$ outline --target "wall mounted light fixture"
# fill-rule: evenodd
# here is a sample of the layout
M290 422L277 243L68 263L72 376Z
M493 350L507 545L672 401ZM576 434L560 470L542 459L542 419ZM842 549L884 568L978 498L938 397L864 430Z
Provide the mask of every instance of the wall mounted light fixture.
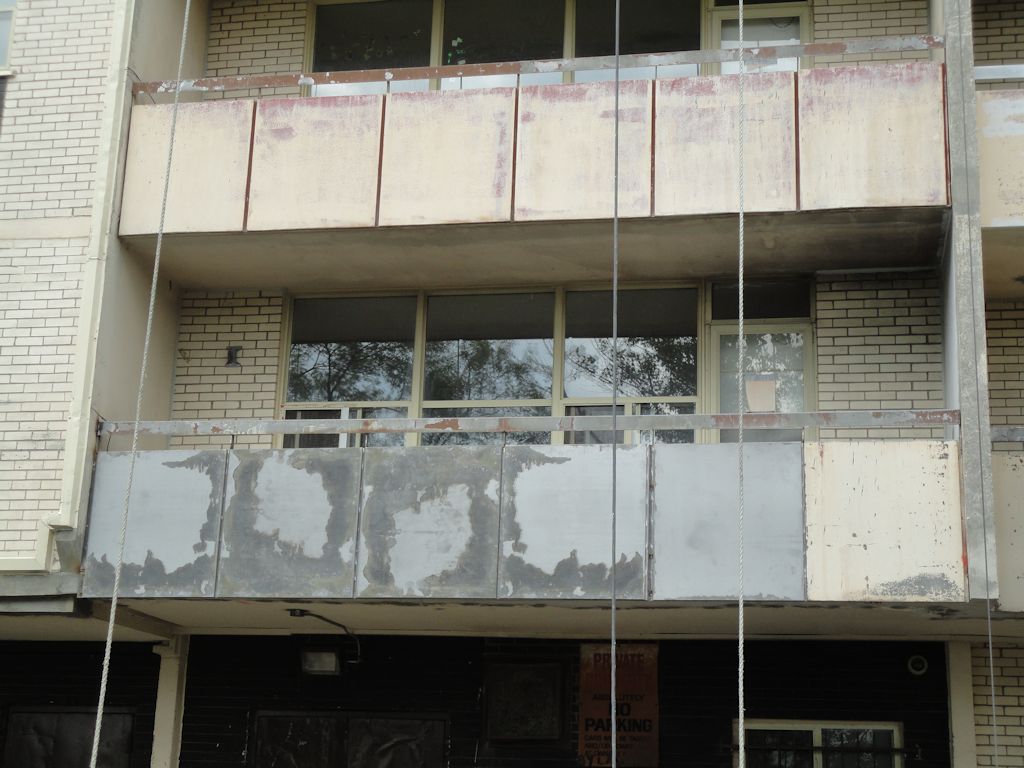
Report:
M225 365L227 367L242 367L238 359L240 351L242 350L242 346L229 346L227 349L227 359Z

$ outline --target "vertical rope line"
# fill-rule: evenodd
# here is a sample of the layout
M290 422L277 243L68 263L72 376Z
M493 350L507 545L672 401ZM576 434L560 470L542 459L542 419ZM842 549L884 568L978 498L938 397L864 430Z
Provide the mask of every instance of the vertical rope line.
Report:
M611 755L611 768L617 768L617 563L617 438L619 378L618 320L619 278L619 234L620 98L621 75L620 68L620 22L621 0L615 0L615 26L614 57L615 65L613 181L612 301L612 466L611 489L611 542L610 661Z
M738 0L739 73L738 82L738 268L738 333L737 360L738 431L737 442L738 464L738 602L737 633L738 673L737 681L738 733L738 768L746 768L745 699L745 612L744 533L745 496L744 491L744 422L745 400L744 372L746 348L744 291L745 271L745 142L746 136L745 113L745 84L746 76L744 22L744 0Z
M185 0L184 14L172 111L159 221L150 289L141 365L139 376L127 482L123 504L118 554L115 565L113 586L102 665L95 724L89 764L89 768L96 768L100 744L101 728L106 701L114 629L118 604L128 524L131 493L138 450L141 414L155 312L155 308L173 154L181 89L181 83L190 17L191 0Z

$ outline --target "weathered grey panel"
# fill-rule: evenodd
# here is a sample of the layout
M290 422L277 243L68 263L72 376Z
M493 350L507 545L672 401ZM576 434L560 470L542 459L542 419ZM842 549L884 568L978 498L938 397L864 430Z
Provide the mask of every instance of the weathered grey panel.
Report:
M733 444L711 445L659 445L654 448L654 506L653 517L654 569L653 577L654 598L660 600L736 598L738 591L738 523L737 446ZM747 598L805 600L802 447L800 443L756 443L745 445L744 463L745 485L745 591Z
M352 597L360 474L360 453L359 449L317 449L236 451L230 456L217 592L217 597Z
M518 598L606 598L610 596L611 512L611 446L512 446L505 449L502 486L501 553L498 596ZM617 450L617 596L628 599L643 599L646 549L647 447L632 447Z
M226 456L223 451L152 451L138 454L135 467L121 587L122 594L134 597L213 597L218 533L221 521L223 484ZM102 597L111 595L119 545L122 514L130 461L130 453L103 453L98 456L93 490L86 555L83 596Z
M403 596L495 598L496 588L501 447L439 447L409 449L366 449L364 468L364 503L361 521L357 594L361 597Z

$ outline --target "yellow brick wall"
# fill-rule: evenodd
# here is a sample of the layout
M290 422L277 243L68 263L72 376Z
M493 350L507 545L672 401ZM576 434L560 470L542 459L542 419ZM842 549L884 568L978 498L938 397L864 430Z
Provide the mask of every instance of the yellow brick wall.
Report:
M990 424L998 425L1024 426L1024 300L988 301L986 308L986 325L990 404ZM1024 444L1018 443L993 444L996 450L1024 450Z
M1024 646L1000 644L994 647L996 723L995 738L998 743L998 764L1007 768L1024 766ZM974 692L977 756L977 766L995 766L992 727L992 702L987 645L977 644L972 647L972 676Z
M816 340L819 408L825 410L943 408L944 402L941 297L939 277L930 271L901 273L829 275L819 277L816 287ZM942 437L942 429L887 429L883 430L822 430L821 437Z
M185 295L180 304L178 342L171 418L177 420L239 418L275 418L284 298L280 293L262 291L196 292ZM231 438L211 437L174 438L175 447L190 447L231 444ZM271 447L273 441L270 436L238 437L234 445ZM240 346L239 367L225 366L228 346Z

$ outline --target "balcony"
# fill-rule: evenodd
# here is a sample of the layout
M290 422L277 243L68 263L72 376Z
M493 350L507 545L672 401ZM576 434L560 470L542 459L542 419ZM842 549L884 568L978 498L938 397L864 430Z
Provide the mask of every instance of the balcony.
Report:
M282 251L290 254L289 288L403 288L438 281L481 285L508 281L500 265L515 260L520 272L554 280L607 279L607 221L612 215L615 90L612 82L584 83L309 98L216 100L181 104L166 221L168 270L182 283L218 288L280 284ZM746 86L746 206L750 264L763 273L891 266L894 252L903 267L935 262L948 201L943 69L939 63L913 62L750 74ZM625 276L631 279L676 279L715 273L734 250L738 165L738 77L727 75L623 81L620 93L620 202ZM136 104L132 113L120 224L121 238L139 250L150 250L158 223L171 110L167 104ZM435 69L396 72L403 78L445 73ZM478 66L512 71L535 63ZM678 259L679 242L692 244L685 260ZM708 51L663 56L708 58ZM554 63L567 70L584 65L571 61ZM200 88L230 88L214 80Z
M977 92L978 135L981 177L981 223L983 230L984 267L987 296L999 298L1024 297L1024 287L1020 280L1024 270L1020 263L1020 255L1024 250L1024 90L1017 88L1004 90L986 90ZM1024 65L978 67L980 82L995 78L1024 77Z
M610 446L492 445L447 447L146 451L137 456L122 588L132 598L244 598L382 600L540 601L564 604L610 597ZM829 440L745 445L746 583L750 600L769 602L957 603L967 601L957 443L937 440ZM630 602L723 602L735 598L737 563L737 450L730 444L646 444L621 447L617 453L617 595ZM607 416L558 419L391 420L376 422L152 423L155 433L228 432L325 430L524 431L610 427ZM84 596L103 598L111 593L130 454L100 453L96 467L86 556ZM749 427L955 424L955 411L750 415ZM620 418L624 430L674 426L733 427L735 416L678 416ZM108 434L130 426L107 424Z

